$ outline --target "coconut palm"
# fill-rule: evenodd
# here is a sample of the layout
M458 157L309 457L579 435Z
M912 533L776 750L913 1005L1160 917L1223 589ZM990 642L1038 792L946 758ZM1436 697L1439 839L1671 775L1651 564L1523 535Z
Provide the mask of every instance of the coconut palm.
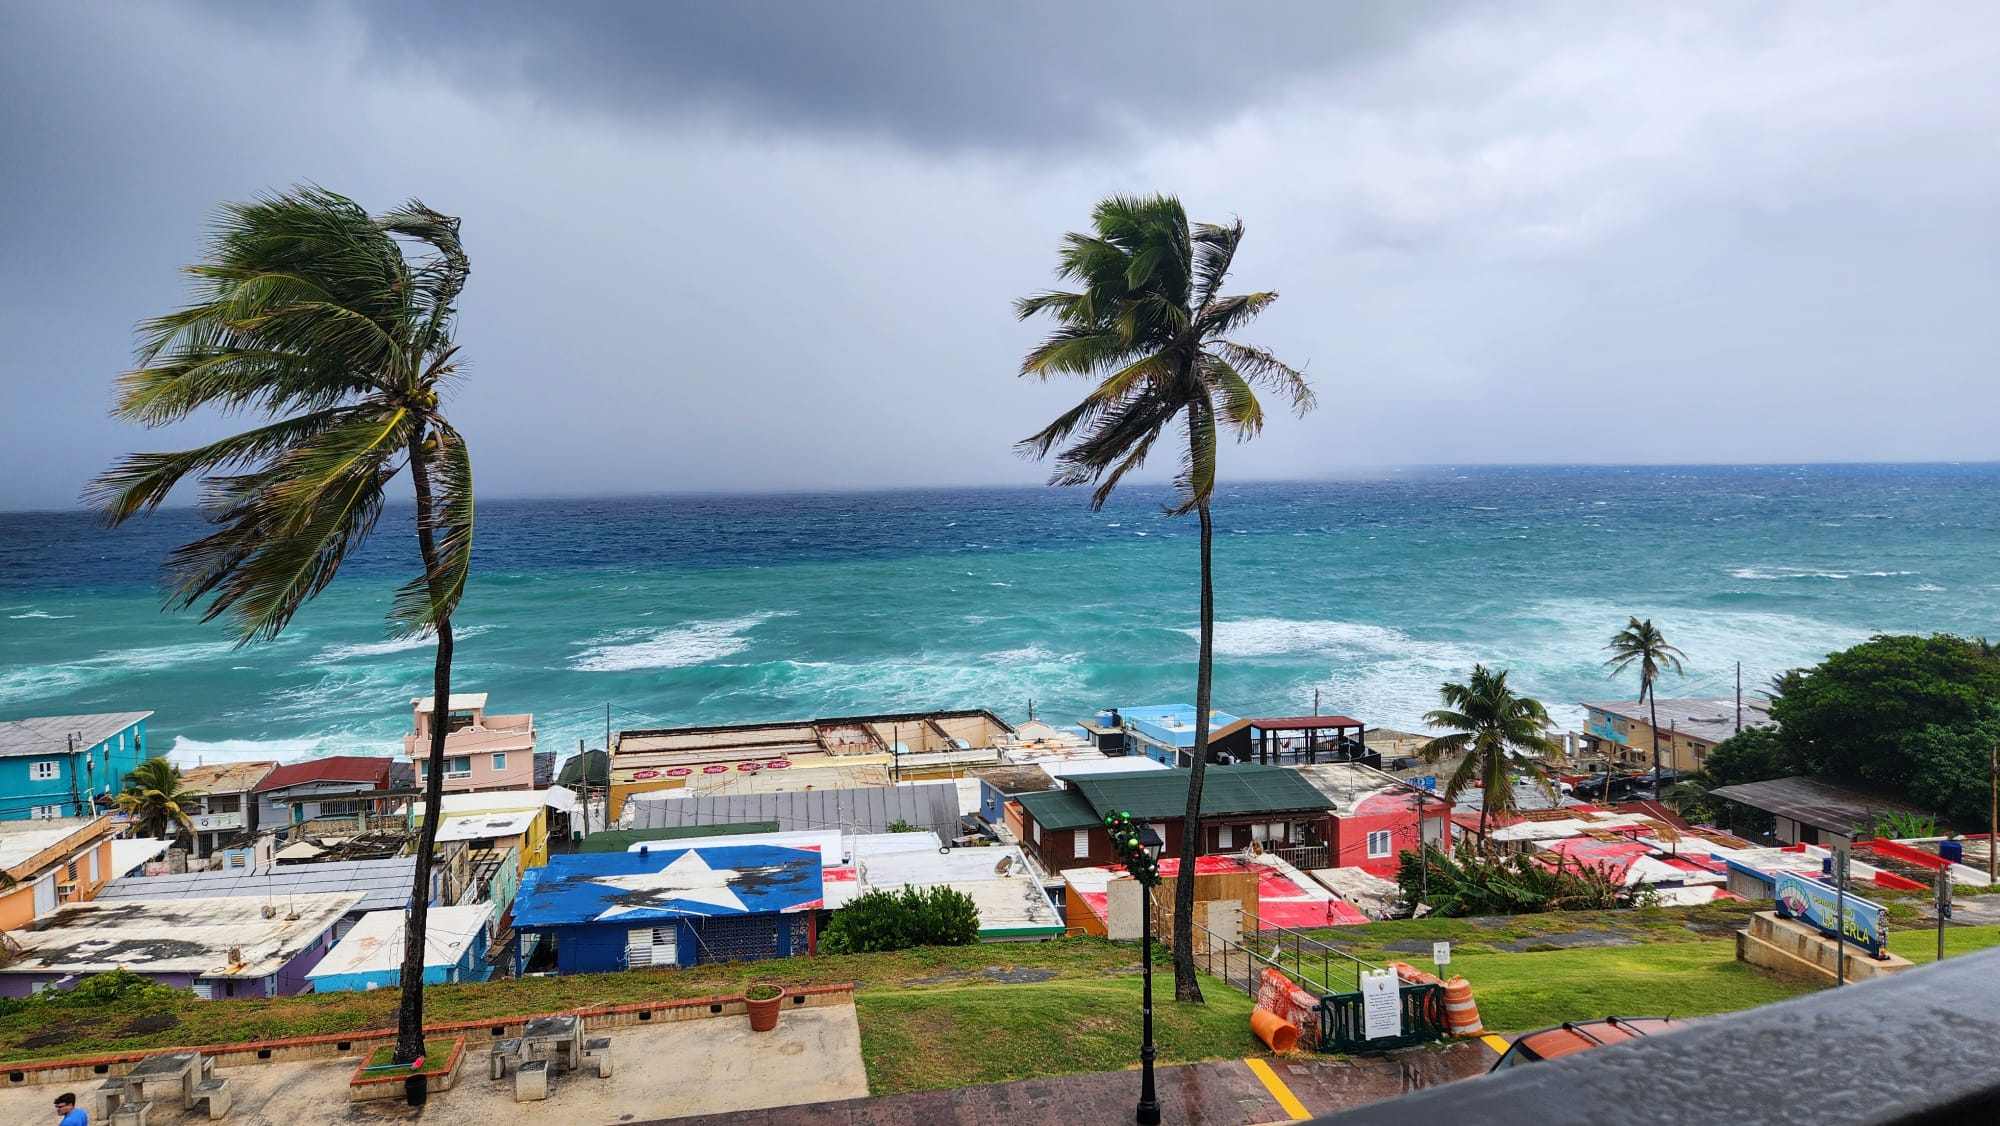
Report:
M423 572L397 590L389 615L396 633L435 636L434 693L439 702L450 699L452 620L469 572L473 526L472 475L466 444L441 411L442 396L457 374L452 319L470 268L458 236L459 221L415 202L376 218L348 198L311 186L221 208L204 260L192 266L194 303L141 325L137 364L119 383L115 416L156 428L205 410L260 415L263 424L187 451L129 455L94 481L85 497L111 525L156 508L184 479L200 478L199 504L213 532L171 551L164 568L168 606L183 610L207 599L203 621L224 617L240 644L277 636L303 604L324 589L377 524L392 482L408 467L416 506L414 529ZM403 967L396 1060L407 1063L422 1053L424 937L437 816L429 816L420 832ZM428 809L440 808L445 723L434 723L427 788Z
M1097 383L1081 403L1020 444L1022 452L1041 459L1057 449L1052 485L1094 485L1090 507L1099 509L1126 474L1142 466L1156 441L1172 425L1186 428L1171 515L1198 514L1200 527L1200 619L1193 756L1182 839L1182 864L1191 864L1202 850L1198 819L1207 754L1213 650L1212 511L1220 429L1228 428L1241 441L1259 433L1265 417L1255 389L1275 391L1301 416L1314 403L1303 375L1265 350L1228 339L1278 298L1272 291L1227 296L1221 292L1244 232L1243 224L1190 224L1181 203L1170 195L1105 199L1093 211L1094 232L1066 234L1056 273L1078 288L1023 298L1015 307L1022 320L1047 312L1058 325L1023 361L1020 374L1037 377L1080 376ZM1176 880L1173 947L1177 1000L1200 1001L1192 953L1193 880Z
M1442 707L1425 714L1426 724L1449 732L1425 743L1419 754L1432 765L1453 755L1464 755L1446 780L1442 797L1448 807L1461 793L1475 784L1484 788L1478 833L1484 844L1490 814L1511 814L1517 807L1514 785L1520 778L1533 782L1554 798L1557 789L1541 759L1558 752L1558 746L1547 734L1551 723L1543 705L1533 698L1516 695L1507 683L1508 670L1493 670L1476 663L1466 684L1447 682L1439 688Z
M1636 663L1641 675L1640 701L1648 705L1652 732L1653 792L1657 799L1660 793L1661 756L1656 696L1657 680L1662 670L1669 669L1677 675L1682 675L1683 652L1666 643L1663 635L1649 619L1642 620L1633 615L1626 628L1615 634L1605 648L1613 654L1604 664L1611 669L1610 675L1614 678ZM1609 772L1607 767L1606 797L1609 798Z
M192 818L186 811L186 806L205 792L184 787L180 770L164 758L155 757L147 760L124 776L124 790L113 797L121 813L135 822L140 833L151 838L170 839L194 830Z

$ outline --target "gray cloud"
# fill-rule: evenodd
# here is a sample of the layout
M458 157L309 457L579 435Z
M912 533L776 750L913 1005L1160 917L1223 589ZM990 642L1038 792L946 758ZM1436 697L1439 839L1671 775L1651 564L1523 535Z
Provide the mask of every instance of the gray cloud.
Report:
M2000 13L1983 6L1477 6L1398 19L1334 39L1319 7L1234 9L1175 7L1137 30L1094 4L1002 17L981 6L590 6L588 23L554 6L377 9L25 3L0 10L0 295L0 507L65 505L118 452L194 442L226 420L150 435L104 417L137 320L175 306L213 205L309 179L381 208L414 195L462 216L475 267L460 330L472 377L454 405L489 494L913 486L1040 480L1009 446L1075 399L1078 384L1025 384L1012 373L1041 328L1012 321L1010 298L1047 285L1057 239L1110 191L1177 190L1198 217L1242 216L1250 227L1238 278L1285 295L1250 333L1315 375L1323 409L1226 455L1231 478L1325 475L1363 466L1447 462L1991 459L2000 341L1989 324L2000 290L2000 161L1989 122L2000 95Z
M924 0L877 0L873 3L791 2L550 4L532 0L492 0L474 5L426 0L358 0L328 9L357 19L372 63L389 69L440 66L456 81L487 92L533 92L560 105L585 107L621 117L658 118L707 113L804 129L836 126L945 150L991 145L1041 150L1115 138L1142 144L1157 130L1208 126L1281 91L1298 78L1362 66L1393 50L1458 7L1457 0L1421 0L1370 6L1297 0L1223 7L1191 0L941 3ZM298 8L227 3L217 10L268 27L297 21Z

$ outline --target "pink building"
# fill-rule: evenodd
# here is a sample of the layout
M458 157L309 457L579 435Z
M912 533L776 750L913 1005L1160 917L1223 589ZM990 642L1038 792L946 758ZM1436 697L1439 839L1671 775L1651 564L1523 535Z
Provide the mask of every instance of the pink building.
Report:
M451 694L446 711L446 771L443 785L446 793L534 789L535 732L532 714L492 715L486 711L487 693ZM435 709L433 696L413 699L413 732L405 737L405 754L413 761L419 786L427 783L428 757Z

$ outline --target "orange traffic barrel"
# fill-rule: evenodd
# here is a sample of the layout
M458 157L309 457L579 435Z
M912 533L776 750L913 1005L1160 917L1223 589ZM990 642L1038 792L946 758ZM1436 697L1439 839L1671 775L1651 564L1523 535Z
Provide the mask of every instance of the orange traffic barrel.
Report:
M1447 1026L1451 1034L1462 1036L1478 1035L1484 1031L1469 983L1461 976L1455 975L1445 983L1445 1002Z
M1294 1023L1266 1009L1258 1008L1252 1010L1250 1020L1251 1028L1254 1034L1276 1053L1288 1053L1296 1048L1300 1031Z

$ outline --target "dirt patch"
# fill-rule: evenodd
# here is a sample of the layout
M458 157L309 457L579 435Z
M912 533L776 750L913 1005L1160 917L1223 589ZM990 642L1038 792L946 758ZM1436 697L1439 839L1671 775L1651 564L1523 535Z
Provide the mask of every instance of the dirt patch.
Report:
M1618 946L1635 944L1635 940L1628 935L1602 930L1585 929L1571 932L1519 939L1507 942L1495 942L1491 944L1494 950L1510 953L1588 947Z
M59 1025L24 1039L19 1045L24 1049L36 1049L57 1046L75 1040L82 1034L91 1030L90 1026L79 1023L68 1023Z
M135 1036L153 1034L176 1028L180 1023L178 1016L172 1013L160 1013L137 1018L126 1024L119 1032L118 1036Z
M999 984L1027 984L1051 981L1061 976L1058 970L1033 967L988 967L980 971L969 973L954 973L909 979L904 984L920 986L952 984L980 980L990 981Z

